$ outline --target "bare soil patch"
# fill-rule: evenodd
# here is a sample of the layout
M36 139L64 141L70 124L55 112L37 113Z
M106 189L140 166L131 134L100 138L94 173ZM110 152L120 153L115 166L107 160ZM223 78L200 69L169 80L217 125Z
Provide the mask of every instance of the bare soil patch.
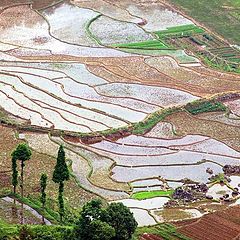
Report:
M212 214L205 215L201 219L197 221L181 227L179 228L179 232L195 240L217 240L221 239L222 240L226 240L237 239L238 235L240 234L240 230L239 226L240 222L239 218L240 214L240 206L235 207L226 209L225 211L216 212Z

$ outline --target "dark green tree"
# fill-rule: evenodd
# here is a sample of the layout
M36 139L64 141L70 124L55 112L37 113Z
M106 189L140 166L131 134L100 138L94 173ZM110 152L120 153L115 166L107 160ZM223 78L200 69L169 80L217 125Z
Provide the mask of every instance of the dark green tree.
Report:
M95 199L89 202L84 205L80 214L80 218L76 228L75 227L76 237L77 239L86 240L88 240L92 230L91 227L91 222L96 220L100 220L103 212L102 209L102 204L101 200L97 199Z
M111 240L115 235L115 231L113 227L112 227L107 223L103 222L100 220L92 220L89 226L89 234L88 239L95 240Z
M16 160L13 156L12 158L12 179L13 191L15 195L16 193L16 188L18 184L18 177L17 162L17 158Z
M128 208L121 203L112 203L107 207L106 211L106 215L105 215L102 220L106 222L115 229L115 233L116 233L115 237L111 238L114 240L127 240L131 239L132 235L135 231L137 227L137 223L133 215Z
M102 204L101 200L93 200L84 205L80 214L80 218L78 223L75 229L76 239L82 240L97 239L95 240L102 239L109 239L103 237L104 233L108 232L108 236L112 235L111 236L110 240L130 240L137 227L137 223L129 209L121 203L112 203L105 209L102 208ZM102 236L99 238L97 237Z
M16 193L16 188L18 184L18 176L17 161L18 160L13 157L12 158L12 179L13 191L15 195ZM14 203L12 207L12 215L15 217L17 217L17 212L16 201L14 197Z
M28 145L24 143L20 143L17 147L12 153L12 158L15 161L19 160L21 163L21 186L20 184L21 190L21 197L25 196L24 195L24 173L25 161L29 160L30 159L32 154L31 150ZM14 179L14 183L16 184L16 179ZM14 167L16 167L15 163L13 163ZM17 172L13 173L16 174L16 173Z
M12 164L15 169L17 169L17 161L18 159L21 163L21 182L20 186L21 190L21 196L23 199L24 195L24 173L25 161L29 160L30 159L32 154L31 150L27 144L25 143L20 143L17 147L12 153L12 157L13 161ZM23 224L23 202L21 205L21 224ZM14 177L14 183L16 186L17 182L17 173L15 170ZM16 191L16 188L15 189Z
M52 178L54 182L59 184L58 198L59 208L59 212L61 223L64 215L64 200L63 196L64 188L64 181L70 180L69 179L69 171L66 162L65 156L65 152L63 147L62 144L59 148L57 159L57 164L56 162L55 168L53 174L53 178Z
M42 203L42 207L43 211L45 210L46 198L46 192L45 192L47 185L47 178L48 178L46 174L45 173L41 175L40 182L40 187L41 193L40 202ZM45 223L44 220L44 216L42 216L42 220L43 224Z

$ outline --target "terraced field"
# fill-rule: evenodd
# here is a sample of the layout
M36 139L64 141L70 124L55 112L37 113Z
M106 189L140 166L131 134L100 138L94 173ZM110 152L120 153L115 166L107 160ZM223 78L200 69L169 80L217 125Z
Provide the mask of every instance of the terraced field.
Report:
M88 200L99 197L108 202L121 202L130 208L140 226L198 218L207 213L239 203L240 176L238 171L228 174L224 171L226 164L238 169L240 165L240 77L237 73L225 72L210 68L202 63L203 58L199 53L216 55L220 58L234 62L239 58L238 49L231 46L225 41L211 34L195 22L160 1L111 1L107 0L85 1L80 0L64 1L43 1L21 0L13 2L5 0L0 3L0 125L0 196L10 195L11 187L11 152L18 143L23 141L27 142L33 151L33 158L26 169L27 197L35 202L39 195L38 182L41 173L45 171L50 176L53 170L58 146L64 145L72 176L66 187L66 200L69 211L81 206ZM150 233L142 235L140 239L195 239L192 234L193 230L182 227L179 231L169 225L161 225L156 231L161 238ZM47 203L49 208L56 209L57 203L50 204L57 194L57 186L51 180L46 192L51 196ZM28 210L26 222L38 223L40 217ZM0 218L8 214L1 208L3 204L10 209L10 203L0 199ZM231 237L235 237L237 232L234 227ZM9 222L18 220L8 216ZM205 42L209 43L205 49Z

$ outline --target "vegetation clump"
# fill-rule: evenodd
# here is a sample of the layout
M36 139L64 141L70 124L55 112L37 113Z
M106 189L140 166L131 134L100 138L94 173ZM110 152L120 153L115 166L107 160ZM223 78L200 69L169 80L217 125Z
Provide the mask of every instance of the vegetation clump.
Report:
M185 107L185 109L189 112L194 115L196 115L200 113L209 112L222 111L226 111L227 109L227 107L220 102L219 102L215 100L204 100L200 101L195 101L191 103L188 103Z
M203 199L206 197L206 194L208 190L208 188L206 184L186 184L188 185L184 185L175 189L173 195L173 199L184 202L191 202Z
M226 174L231 175L240 175L240 166L236 165L225 165L223 168L223 172Z

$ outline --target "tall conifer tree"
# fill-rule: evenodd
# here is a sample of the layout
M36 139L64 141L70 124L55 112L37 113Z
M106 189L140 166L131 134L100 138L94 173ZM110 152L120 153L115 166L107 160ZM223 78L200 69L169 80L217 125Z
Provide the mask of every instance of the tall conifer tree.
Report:
M46 192L45 192L47 185L47 178L48 178L46 174L42 174L40 179L40 183L41 195L40 200L42 204L42 209L45 210L46 198ZM42 221L44 225L45 221L44 223L44 217L42 214Z
M65 156L65 152L62 144L59 148L57 160L53 174L53 180L54 182L59 184L58 198L59 208L60 220L62 221L64 214L64 200L63 196L64 188L64 181L65 181L69 180L69 171L66 162Z

